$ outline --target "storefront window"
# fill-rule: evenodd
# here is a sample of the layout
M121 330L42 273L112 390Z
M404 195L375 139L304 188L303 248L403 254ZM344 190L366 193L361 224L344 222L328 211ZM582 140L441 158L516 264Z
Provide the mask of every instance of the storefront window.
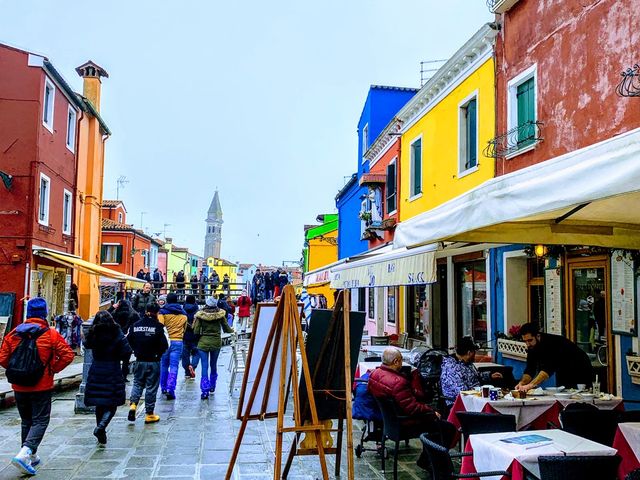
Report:
M374 288L368 288L368 318L371 319L375 319L375 293Z
M476 261L456 264L456 292L457 314L457 326L458 336L473 336L477 342L484 342L488 341L487 334L486 271L485 260Z
M387 287L387 323L392 324L396 324L396 293L395 288L391 287Z
M528 303L529 307L528 316L528 321L537 324L541 329L544 325L545 307L545 293L544 276L545 260L535 258L528 260Z
M425 327L427 324L427 308L426 293L427 287L423 285L414 286L408 287L407 318L407 330L410 337L424 340L425 336Z

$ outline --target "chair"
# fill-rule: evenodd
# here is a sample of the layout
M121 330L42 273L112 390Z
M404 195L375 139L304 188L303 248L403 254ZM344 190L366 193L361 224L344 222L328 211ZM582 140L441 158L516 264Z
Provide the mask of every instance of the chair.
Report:
M471 474L458 474L454 473L454 468L452 458L458 458L468 456L472 456L473 452L455 453L450 453L448 449L430 440L426 434L421 434L420 439L423 445L423 449L430 461L431 476L432 480L449 480L461 478L473 478L491 476L505 476L510 478L511 474L505 471L478 472Z
M402 348L406 348L407 340L409 335L405 332L406 333L402 333L397 336L397 340L394 342L392 342L393 345Z
M436 417L434 413L429 413L422 416L418 415L410 416L399 415L393 398L382 398L374 397L379 406L383 421L383 432L381 441L382 445L382 470L385 471L385 443L387 439L395 442L394 460L393 479L397 480L397 466L399 443L403 440L407 441L412 438L418 438L422 432L416 432L416 428L410 428L413 426L418 427L421 420L427 421L432 420L435 426ZM409 426L402 424L406 421L412 421L413 425Z
M612 410L570 409L568 405L560 414L561 429L565 431L588 439L601 444L611 447L614 439L617 427L618 416L618 412Z
M516 432L516 419L515 415L505 415L497 413L465 412L458 412L456 415L461 425L460 430L465 439L474 434L494 433L503 432Z
M390 344L390 340L388 336L371 336L370 339L370 345L373 346L387 346Z
M228 369L231 373L231 376L229 386L229 393L231 394L235 385L238 374L244 374L246 363L249 343L245 340L236 340L232 345L232 353Z
M617 478L617 469L621 459L616 455L614 456L542 456L538 457L541 480L565 480L569 478L573 478L583 480L613 480Z

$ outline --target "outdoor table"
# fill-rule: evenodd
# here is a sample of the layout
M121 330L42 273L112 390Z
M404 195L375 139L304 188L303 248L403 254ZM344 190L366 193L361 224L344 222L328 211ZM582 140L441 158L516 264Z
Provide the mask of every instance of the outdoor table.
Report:
M623 480L629 472L640 467L640 423L632 422L627 423L619 423L614 439L613 446L618 452L618 454L621 458L621 462L618 469L618 479Z
M461 392L456 399L449 413L448 420L459 429L460 425L457 416L457 412L477 412L510 414L515 415L516 419L517 430L521 430L526 428L545 429L550 421L559 427L559 414L566 405L577 402L592 403L600 409L610 410L623 408L623 398L613 396L610 400L598 399L587 400L583 399L560 398L550 395L535 397L529 397L525 399L501 399L494 401L475 395L468 395Z
M575 456L585 455L600 456L612 456L616 454L616 449L595 442L558 429L551 430L537 430L525 432L508 432L470 435L465 451L473 452L473 456L463 457L460 473L469 474L485 471L493 471L500 470L510 472L512 480L525 480L525 469L536 477L540 478L538 456L556 455ZM527 435L538 434L550 439L553 443L526 447L522 445L502 442L501 439ZM488 480L499 480L506 477L495 476L483 477Z

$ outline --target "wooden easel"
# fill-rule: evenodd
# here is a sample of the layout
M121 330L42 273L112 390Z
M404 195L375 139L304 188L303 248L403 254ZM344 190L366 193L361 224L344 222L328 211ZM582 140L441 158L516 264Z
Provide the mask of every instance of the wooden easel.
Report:
M327 429L318 422L317 412L305 348L304 347L300 317L294 289L290 284L284 288L270 331L246 408L241 417L242 423L234 447L225 478L230 480L248 421L252 419L251 413L265 368L267 367L266 389L261 407L262 414L259 419L265 419L267 401L275 368L278 349L281 348L280 373L279 381L274 480L280 480L282 466L283 434L289 432L314 432L318 446L318 454L324 479L328 480L328 475L325 454L321 439L321 432ZM299 346L301 357L301 363L306 390L309 400L311 419L311 425L303 425L298 390L298 373L296 367L296 353ZM293 385L294 427L284 427L284 416L286 408L287 394L290 381ZM269 358L274 360L268 363Z
M337 430L327 426L326 432L337 432L336 448L324 448L325 453L336 455L335 472L336 477L340 476L341 454L344 426L344 422L346 418L347 442L347 456L348 480L354 480L353 437L351 382L351 367L350 320L349 316L350 308L350 290L342 290L338 295L334 308L334 317L342 312L343 318L344 359L330 359L344 362L344 380L345 390L335 391L330 392L345 399L345 407L344 418L341 412L337 419L338 423ZM297 445L302 432L298 432L290 450L285 467L283 478L286 478L294 457L306 455L316 455L322 445L318 444L313 448L301 448ZM327 332L327 338L323 344L317 366L324 364L326 350L330 349L329 340L333 338L333 329ZM316 402L312 395L309 399L309 409ZM312 384L315 385L317 370L313 372ZM336 323L332 322L332 327L336 328ZM329 370L334 370L329 366Z

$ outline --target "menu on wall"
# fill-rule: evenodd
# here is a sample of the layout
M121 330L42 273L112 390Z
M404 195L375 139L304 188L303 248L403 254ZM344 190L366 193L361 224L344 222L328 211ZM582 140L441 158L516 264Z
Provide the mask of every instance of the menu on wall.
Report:
M633 260L630 255L620 250L616 250L612 252L611 266L611 283L612 329L615 334L634 335L636 331L635 300L635 280Z
M561 268L549 268L545 270L545 313L546 327L545 331L548 333L562 335L562 324L563 320L562 309L562 275Z

